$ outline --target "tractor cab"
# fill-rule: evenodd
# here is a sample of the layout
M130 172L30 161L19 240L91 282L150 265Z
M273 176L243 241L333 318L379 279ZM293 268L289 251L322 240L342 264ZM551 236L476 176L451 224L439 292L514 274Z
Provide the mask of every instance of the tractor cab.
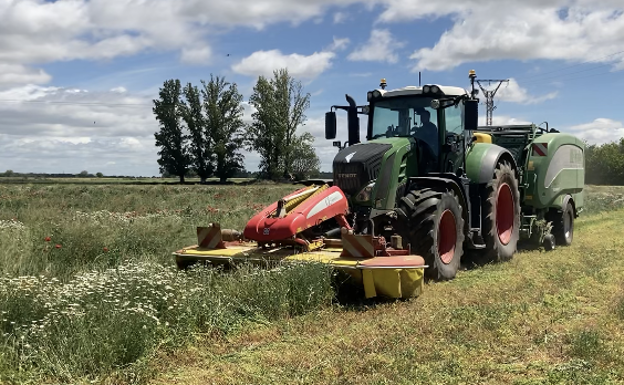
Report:
M392 209L407 179L442 173L447 174L464 175L466 150L470 143L471 133L477 126L477 101L465 90L459 87L435 85L412 86L386 91L386 82L383 78L380 87L367 93L367 105L357 106L353 98L346 94L349 106L333 106L326 116L326 139L334 139L336 135L336 109L342 109L348 112L348 141L342 148L339 142L334 142L340 149L333 162L334 177L333 184L338 186L349 196L354 196L356 206L371 206L384 210ZM360 115L367 115L366 143L360 143Z
M386 90L386 82L383 78L379 88L367 93L368 105L356 106L352 97L346 96L349 106L332 106L332 110L326 114L326 139L334 139L336 135L336 118L334 109L347 109L349 138L342 148L340 142L334 142L335 146L343 149L360 143L360 131L358 115L363 114L368 116L366 135L367 141L373 143L398 143L395 141L383 139L407 138L418 154L418 171L410 172L414 176L434 172L457 172L465 155L464 151L473 131L477 128L477 104L464 89L459 87L435 85L426 85L422 87L410 86L392 90ZM469 110L466 114L467 104Z

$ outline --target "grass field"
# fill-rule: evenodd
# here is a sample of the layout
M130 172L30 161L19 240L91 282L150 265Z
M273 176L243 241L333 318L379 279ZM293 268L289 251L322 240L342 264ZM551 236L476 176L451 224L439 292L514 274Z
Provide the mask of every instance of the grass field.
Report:
M590 186L587 190L587 211L578 222L573 246L548 253L521 251L512 262L461 272L455 281L427 285L425 295L411 302L332 302L331 272L322 266L297 267L270 274L249 270L227 275L202 270L179 274L173 265L170 251L195 242L195 227L219 220L226 227L241 228L258 209L293 190L293 186L248 186L0 185L0 346L0 383L177 383L184 384L303 383L336 384L434 383L597 384L621 383L624 373L624 286L624 237L624 188Z
M99 178L95 177L49 177L27 176L12 176L10 177L0 177L0 184L7 184L12 185L17 184L40 185L68 184L73 185L106 185L110 184L117 185L148 185L171 184L179 184L179 178L160 178L138 177L103 177ZM255 180L251 178L228 178L228 184L235 184L249 182L254 182ZM185 183L193 184L200 183L200 178L186 178ZM217 183L219 178L210 178L206 180L209 183Z

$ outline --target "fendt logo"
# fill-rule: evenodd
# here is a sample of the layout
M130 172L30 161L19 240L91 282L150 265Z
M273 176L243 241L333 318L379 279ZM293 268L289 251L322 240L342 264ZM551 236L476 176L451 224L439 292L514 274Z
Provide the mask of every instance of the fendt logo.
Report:
M341 178L355 178L357 177L357 173L348 173L346 174L339 174L337 175Z
M349 163L350 163L351 158L352 159L356 152L355 152L348 154L345 158L346 162Z

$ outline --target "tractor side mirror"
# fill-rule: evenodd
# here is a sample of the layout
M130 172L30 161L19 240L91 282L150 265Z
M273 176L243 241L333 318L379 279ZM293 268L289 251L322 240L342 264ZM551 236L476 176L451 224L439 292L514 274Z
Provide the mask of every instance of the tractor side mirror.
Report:
M478 127L478 100L469 99L465 101L465 130L470 131L476 131Z
M325 114L325 137L327 140L334 139L336 138L337 124L336 118L336 114L334 111L330 111Z

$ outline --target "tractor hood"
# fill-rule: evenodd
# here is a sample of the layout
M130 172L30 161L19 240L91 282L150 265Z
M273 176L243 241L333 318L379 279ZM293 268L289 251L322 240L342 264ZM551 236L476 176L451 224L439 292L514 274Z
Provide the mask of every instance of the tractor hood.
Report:
M384 156L394 145L387 143L366 142L348 147L340 151L335 157L333 163L333 167L334 185L338 186L346 195L350 196L356 194L371 181L377 179L382 163Z

